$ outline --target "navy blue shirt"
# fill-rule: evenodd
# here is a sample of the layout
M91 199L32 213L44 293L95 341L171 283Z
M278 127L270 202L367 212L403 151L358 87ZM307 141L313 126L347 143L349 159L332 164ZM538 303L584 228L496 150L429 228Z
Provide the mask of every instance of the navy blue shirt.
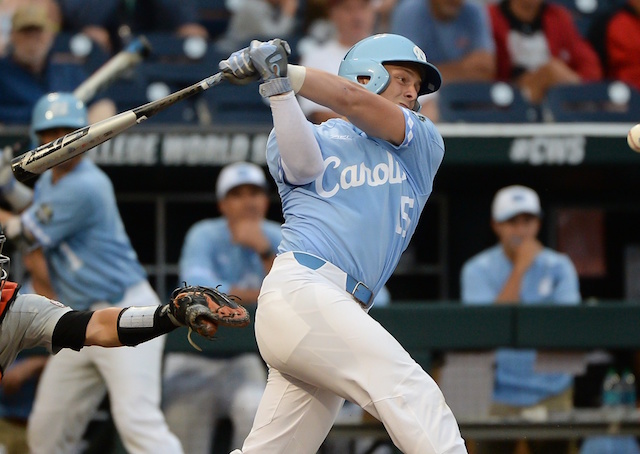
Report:
M45 71L40 75L35 75L19 65L13 60L12 54L0 59L0 123L7 124L28 125L31 121L32 110L38 100L48 93L58 91L71 92L87 78L86 72L80 65L52 61L49 56Z

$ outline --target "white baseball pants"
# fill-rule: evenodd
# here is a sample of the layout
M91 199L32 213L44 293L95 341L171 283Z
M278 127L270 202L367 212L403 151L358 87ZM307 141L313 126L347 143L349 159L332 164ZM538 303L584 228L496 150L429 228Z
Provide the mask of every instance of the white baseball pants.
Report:
M363 310L345 290L346 273L329 263L314 271L298 263L291 252L277 257L271 271L264 281L258 303L255 325L257 342L262 356L270 367L266 390L260 404L252 430L241 449L243 454L308 454L316 452L328 433L345 398L355 402L383 423L395 445L406 454L467 454L456 420L436 383L410 356L393 336Z
M179 441L169 430L160 408L161 390L161 366L165 337L162 336L134 347L105 348L96 346L85 347L78 352L66 349L50 358L40 380L33 410L28 423L28 440L32 454L72 454L80 451L79 443L90 419L107 392L109 393L112 417L127 452L133 454L165 453L170 454L183 452ZM138 306L159 304L158 298L148 282L144 281L128 290L118 306Z

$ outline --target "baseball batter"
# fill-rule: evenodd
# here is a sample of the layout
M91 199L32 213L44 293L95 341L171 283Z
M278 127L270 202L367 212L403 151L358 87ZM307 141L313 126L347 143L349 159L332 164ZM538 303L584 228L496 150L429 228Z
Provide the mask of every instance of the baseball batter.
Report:
M414 454L461 454L467 452L455 418L433 379L416 363L393 336L367 314L374 297L390 277L409 242L432 189L434 178L444 156L444 141L430 120L416 113L418 95L437 91L442 81L439 73L415 44L402 36L385 34L366 38L351 48L340 65L339 76L317 70L287 64L287 44L279 40L255 42L220 63L220 68L232 82L242 83L260 74L260 93L269 99L275 125L267 145L267 163L281 195L284 218L283 237L272 270L264 280L258 302L255 328L259 351L269 366L269 379L251 431L239 454L307 454L318 450L345 399L355 402L383 423L395 444L402 452ZM296 100L295 92L344 116L315 126L306 120Z
M123 308L129 306L159 305L160 301L151 287L123 226L111 181L95 164L81 155L59 165L42 175L36 184L32 203L21 215L1 216L7 238L23 237L36 250L27 256L33 263L47 261L39 266L31 265L29 269L34 287L40 294L53 296L76 310L91 310L112 306ZM34 407L28 425L28 438L31 452L45 454L75 452L93 412L108 392L115 424L128 453L182 453L182 448L178 440L169 430L160 407L161 363L164 347L164 337L158 337L135 348L121 349L84 348L80 352L62 351L49 360L39 383ZM35 140L43 144L87 124L86 107L71 94L55 93L41 98L34 108L31 127Z

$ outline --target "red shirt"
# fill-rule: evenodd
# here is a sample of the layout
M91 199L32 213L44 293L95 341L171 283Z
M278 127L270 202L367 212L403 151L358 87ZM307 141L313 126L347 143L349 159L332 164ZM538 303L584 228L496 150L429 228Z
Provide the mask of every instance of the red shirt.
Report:
M640 89L640 16L629 8L624 8L613 15L608 24L606 35L606 43L608 59L607 76L613 79L621 80L636 88Z
M596 53L588 43L580 34L568 10L560 5L544 3L541 10L540 24L547 43L548 48L551 55L565 62L568 66L579 74L584 81L596 81L602 79L602 68ZM497 63L497 76L499 80L510 81L513 77L514 67L509 50L509 34L511 27L509 19L505 14L500 3L489 5L489 12L496 49Z

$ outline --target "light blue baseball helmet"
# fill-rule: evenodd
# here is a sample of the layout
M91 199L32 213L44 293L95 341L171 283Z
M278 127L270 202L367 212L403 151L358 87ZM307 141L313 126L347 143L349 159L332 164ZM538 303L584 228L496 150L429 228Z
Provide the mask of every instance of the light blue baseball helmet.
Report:
M31 129L31 138L34 143L38 143L37 132L55 128L62 128L77 129L88 125L88 121L87 110L84 103L76 98L72 93L54 92L41 97L37 102L32 112Z
M364 39L357 43L348 51L339 67L339 75L358 83L358 77L368 77L369 81L364 87L377 94L384 91L389 83L389 74L382 64L389 63L411 63L418 64L423 70L423 79L418 95L433 93L440 88L442 80L439 70L432 64L428 62L424 52L410 40L402 36L393 34L377 34Z

